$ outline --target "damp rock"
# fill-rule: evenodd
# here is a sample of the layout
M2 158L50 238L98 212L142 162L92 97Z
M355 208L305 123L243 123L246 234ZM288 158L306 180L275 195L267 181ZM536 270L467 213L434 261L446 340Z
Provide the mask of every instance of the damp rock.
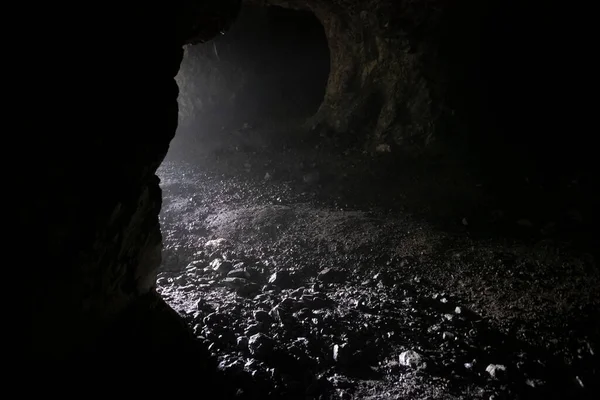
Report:
M297 298L295 299L301 298L301 297L306 289L303 287L301 287L294 290L290 293L290 297Z
M333 347L333 359L336 363L341 364L346 364L349 362L350 356L350 349L348 344L346 343L342 343L344 344L335 344Z
M307 308L302 308L297 312L293 315L299 320L302 321L307 320L313 316L311 315L313 315L311 310Z
M261 287L257 284L252 282L247 282L246 280L246 283L242 286L238 287L236 290L236 294L240 296L246 297L255 295L260 292ZM243 279L241 278L235 278L238 279Z
M209 326L225 326L228 321L228 319L226 315L221 313L215 312L213 312L205 317L203 320L204 325Z
M532 388L536 388L541 387L545 385L545 383L543 380L539 379L526 379L526 385L532 387Z
M220 275L225 276L233 269L233 264L229 261L224 261L223 259L217 258L210 263L210 267L213 268L211 269Z
M287 310L295 310L299 308L299 302L294 299L295 298L289 297L285 297L278 305L278 307Z
M180 288L180 290L185 291L183 292L189 293L196 290L197 289L196 285L192 284L188 284Z
M254 357L259 358L264 358L268 356L272 352L274 345L273 339L262 333L258 333L253 335L249 338L248 345L250 352Z
M323 293L319 292L315 292L312 294L305 294L301 296L300 301L302 303L307 307L311 309L315 310L327 307L330 303L330 299Z
M338 270L331 268L325 268L318 273L317 279L321 282L325 284L334 283L341 283L344 279L344 273Z
M227 240L223 238L219 238L211 240L210 240L205 243L204 247L210 250L215 250L223 247L227 244Z
M255 310L253 314L254 319L259 322L264 323L270 323L272 319L268 312L263 310Z
M504 365L498 364L490 364L486 367L486 371L490 376L491 378L496 379L500 379L504 376L506 372L506 368Z
M395 283L393 277L388 274L383 272L379 272L373 276L373 281L374 281L381 285L386 286L391 286Z
M173 281L178 285L183 286L187 285L187 280L184 275L176 277Z
M185 269L188 271L193 271L204 267L204 262L199 260L195 260L197 261L193 261L188 264Z
M224 286L237 290L243 287L249 283L246 279L241 278L237 278L227 277L229 278L225 278L222 282Z
M274 306L269 312L269 316L275 321L279 322L283 322L286 318L286 314L290 314L285 310L278 306Z
M255 323L248 326L244 332L245 335L247 336L251 336L256 334L262 331L263 329L263 325L259 323Z
M157 285L161 286L165 286L168 282L168 278L164 277L161 277L157 279Z
M354 386L354 383L348 378L342 375L337 374L333 374L333 375L327 378L327 380L334 388L339 389L346 389L350 388Z
M230 345L235 345L236 343L236 338L232 331L224 331L224 333L222 333L217 336L217 340L218 342L229 346Z
M403 366L412 368L417 369L424 368L426 365L423 358L420 354L413 350L408 350L403 352L399 356L399 364Z
M377 153L390 153L391 151L391 146L388 144L378 144L375 149Z
M245 336L241 336L236 339L236 345L238 349L244 351L248 349L249 338Z
M244 366L244 362L239 359L233 359L229 358L221 361L218 366L218 369L222 371L227 375L232 376L237 376L243 372Z
M227 277L237 278L241 278L249 280L250 278L250 273L249 273L244 269L233 269L227 273Z
M203 326L201 324L197 324L193 327L193 331L194 335L198 337L199 336L202 334Z
M269 278L268 283L275 286L279 288L285 289L293 287L293 279L288 271L283 270L273 273Z

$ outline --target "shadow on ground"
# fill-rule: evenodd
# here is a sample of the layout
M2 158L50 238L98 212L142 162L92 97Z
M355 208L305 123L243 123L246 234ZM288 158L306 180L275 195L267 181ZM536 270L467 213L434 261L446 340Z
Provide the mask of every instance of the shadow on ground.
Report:
M159 171L165 198L161 218L165 247L157 291L185 320L214 358L222 375L232 384L222 390L235 398L395 399L586 398L596 393L597 368L594 361L598 334L599 273L593 257L542 226L537 220L526 223L523 215L499 211L478 182L443 165L392 167L383 163L373 166L359 154L336 152L321 146L289 147L274 140L271 144L237 149L235 137L185 161L169 159Z

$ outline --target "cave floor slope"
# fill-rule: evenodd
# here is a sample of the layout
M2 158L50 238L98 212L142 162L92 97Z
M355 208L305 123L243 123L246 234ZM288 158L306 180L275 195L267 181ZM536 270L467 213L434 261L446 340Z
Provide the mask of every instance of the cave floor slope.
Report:
M334 399L443 399L592 398L597 388L598 314L600 275L592 257L546 235L527 240L531 224L517 220L514 229L526 231L522 238L478 233L471 228L480 220L498 218L498 210L478 210L477 182L452 183L436 173L405 171L401 176L385 180L357 172L350 155L331 156L311 144L308 151L292 151L283 147L271 152L235 148L196 155L195 162L167 159L158 171L165 200L160 218L164 240L163 262L156 290L187 322L216 358L221 373L234 384L223 390L224 395L237 398Z

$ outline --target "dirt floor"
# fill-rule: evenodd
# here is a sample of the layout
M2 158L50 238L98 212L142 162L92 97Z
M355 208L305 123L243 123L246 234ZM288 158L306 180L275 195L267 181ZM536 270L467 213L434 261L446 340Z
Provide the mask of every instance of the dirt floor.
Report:
M600 373L596 357L600 335L600 272L591 251L559 236L577 217L571 209L551 220L491 201L484 185L455 166L439 163L398 163L339 148L320 140L300 140L292 131L284 138L281 127L258 128L247 126L221 133L219 138L193 152L178 142L158 172L165 197L161 217L165 248L156 290L186 320L215 357L230 386L221 389L224 397L272 399L552 399L597 398Z

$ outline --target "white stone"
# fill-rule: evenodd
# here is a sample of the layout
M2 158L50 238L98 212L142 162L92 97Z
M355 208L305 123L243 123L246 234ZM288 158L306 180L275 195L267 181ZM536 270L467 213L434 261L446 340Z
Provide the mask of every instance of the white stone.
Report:
M420 354L413 350L408 350L403 352L399 356L399 364L405 366L417 369L422 368L426 365L423 361L423 357Z

